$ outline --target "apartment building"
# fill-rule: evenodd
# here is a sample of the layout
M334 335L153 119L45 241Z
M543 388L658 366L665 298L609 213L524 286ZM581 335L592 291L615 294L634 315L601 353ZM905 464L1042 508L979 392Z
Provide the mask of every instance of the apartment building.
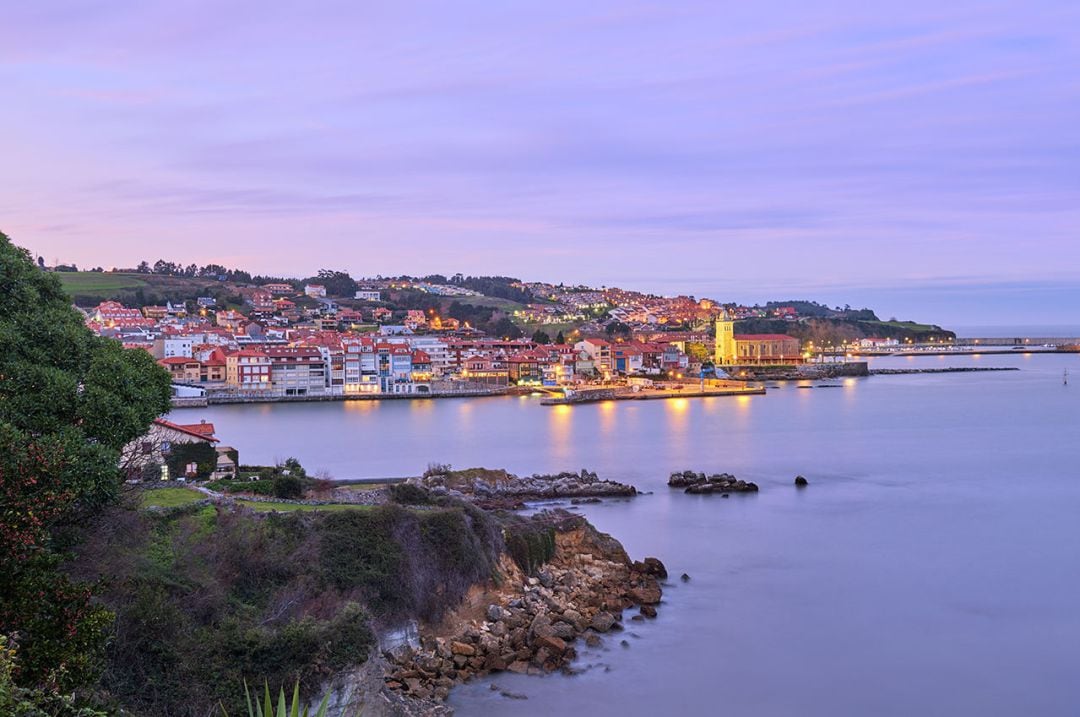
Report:
M292 346L271 346L263 350L271 366L270 379L273 392L281 396L294 396L325 395L329 394L329 370L327 358L318 347Z
M273 387L271 381L271 365L270 358L262 351L251 349L242 349L226 356L226 370L227 382L230 387L240 391L271 391Z

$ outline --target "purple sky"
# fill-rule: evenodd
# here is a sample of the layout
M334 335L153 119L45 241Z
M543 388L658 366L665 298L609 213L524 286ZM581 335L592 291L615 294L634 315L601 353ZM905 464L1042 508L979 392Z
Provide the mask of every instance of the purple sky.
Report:
M223 264L298 276L326 266L358 273L495 273L741 300L800 297L874 305L887 313L951 322L1010 324L1041 311L1039 323L1080 322L1080 5L1076 2L710 2L342 2L40 0L0 4L0 152L0 228L33 252L81 265L134 265L140 258Z

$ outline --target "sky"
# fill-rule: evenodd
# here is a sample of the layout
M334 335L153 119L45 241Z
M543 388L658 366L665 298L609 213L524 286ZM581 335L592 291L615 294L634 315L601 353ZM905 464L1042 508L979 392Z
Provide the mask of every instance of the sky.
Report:
M37 255L81 266L134 266L140 259L223 264L262 273L304 277L321 268L346 269L355 275L496 274L751 302L772 298L805 298L875 307L883 315L962 324L1080 324L1080 8L1075 0L1015 2L822 0L818 1L548 2L413 2L221 0L39 0L0 3L0 229Z

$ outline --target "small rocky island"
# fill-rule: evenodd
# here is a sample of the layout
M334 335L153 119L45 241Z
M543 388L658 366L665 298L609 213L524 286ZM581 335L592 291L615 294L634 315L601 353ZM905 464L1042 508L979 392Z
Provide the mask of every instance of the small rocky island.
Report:
M709 475L688 470L671 474L668 481L669 487L682 488L689 494L712 494L745 493L758 492L759 488L756 483L737 479L734 475L727 473Z
M409 483L425 489L436 495L446 495L467 500L481 507L489 509L513 509L522 507L525 500L573 499L635 496L638 492L634 486L613 481L600 479L595 472L583 469L578 473L539 474L521 477L500 469L473 468L455 471L448 466L431 466L421 477L408 479Z

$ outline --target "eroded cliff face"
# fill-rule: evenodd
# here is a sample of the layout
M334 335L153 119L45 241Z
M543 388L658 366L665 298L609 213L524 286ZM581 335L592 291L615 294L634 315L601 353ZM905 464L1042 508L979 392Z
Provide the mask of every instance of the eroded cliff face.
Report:
M528 576L506 553L499 559L499 579L471 587L461 604L436 624L421 626L420 648L399 647L372 660L355 674L338 676L330 685L336 707L352 709L363 707L366 715L449 714L443 702L454 685L498 670L537 675L556 670L572 670L576 640L583 639L594 645L604 634L622 629L623 611L638 605L641 617L654 617L662 595L661 582L667 575L664 565L654 558L632 563L619 541L596 530L582 518L558 510L539 517L554 529L555 548L553 557Z

